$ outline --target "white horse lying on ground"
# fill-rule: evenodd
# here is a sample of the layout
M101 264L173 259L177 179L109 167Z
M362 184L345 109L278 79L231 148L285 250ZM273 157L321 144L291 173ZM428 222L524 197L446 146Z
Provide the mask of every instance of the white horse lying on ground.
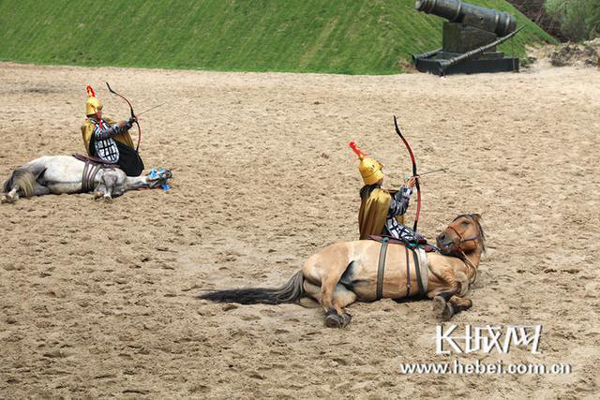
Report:
M72 156L59 155L57 156L44 156L33 160L14 170L10 177L3 185L3 193L0 199L0 203L13 203L21 197L39 196L49 194L80 193L93 192L95 199L101 198L108 199L122 195L125 191L143 188L156 188L162 186L173 174L168 170L151 171L152 173L145 176L135 177L129 177L120 169L110 166L86 162Z

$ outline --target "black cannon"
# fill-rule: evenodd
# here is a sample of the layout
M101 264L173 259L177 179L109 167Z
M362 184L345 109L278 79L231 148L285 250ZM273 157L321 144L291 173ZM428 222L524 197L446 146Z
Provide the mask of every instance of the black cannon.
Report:
M521 29L516 29L516 20L514 16L508 13L473 5L457 0L418 0L415 4L416 10L442 17L448 20L443 24L443 43L440 49L413 56L416 67L420 72L430 72L440 75L456 73L468 73L514 71L519 71L519 58L508 58L501 52L496 51L495 47L515 35Z

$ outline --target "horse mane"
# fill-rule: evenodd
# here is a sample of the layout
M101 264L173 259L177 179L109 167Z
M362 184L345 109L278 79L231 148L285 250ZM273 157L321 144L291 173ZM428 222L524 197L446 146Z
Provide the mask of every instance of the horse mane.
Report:
M481 219L482 221L482 217L479 213L476 213L472 214L461 214L456 217L452 222L453 222L462 217L465 217L470 219L474 221L476 224L478 228L480 236L480 239L478 239L482 246L482 252L485 253L486 251L486 238L485 233L482 226L480 222Z

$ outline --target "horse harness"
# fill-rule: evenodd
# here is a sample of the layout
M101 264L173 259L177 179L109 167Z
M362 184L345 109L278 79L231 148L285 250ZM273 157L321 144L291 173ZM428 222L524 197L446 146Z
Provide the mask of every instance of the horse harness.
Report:
M422 296L426 293L427 277L427 272L424 273L425 282L421 273L421 262L419 261L425 259L425 251L419 247L410 245L400 240L399 240L385 236L371 236L370 238L381 243L378 266L376 296L376 300L380 300L383 296L383 290L385 267L387 248L390 243L395 244L404 244L406 255L406 275L407 279L406 296L410 296L411 285L410 262L410 252L412 252L419 291L419 295Z
M473 284L477 277L477 269L469 260L466 256L464 252L460 247L461 244L470 241L479 240L481 237L481 233L469 238L464 238L454 227L450 226L446 229L451 229L458 237L460 241L457 245L458 251L462 257L460 258L465 264L468 268L472 268L475 271L473 277L469 282L469 284Z
M87 193L93 191L95 188L95 180L96 176L101 169L111 169L118 168L118 165L112 163L108 163L105 161L97 158L85 156L80 154L73 154L73 157L85 163L82 176L82 184L81 193Z
M463 236L452 226L450 226L446 229L451 229L458 237L460 240L458 244L458 246L463 243L465 242L478 240L481 238L481 234L478 234L472 237L468 238L463 238Z

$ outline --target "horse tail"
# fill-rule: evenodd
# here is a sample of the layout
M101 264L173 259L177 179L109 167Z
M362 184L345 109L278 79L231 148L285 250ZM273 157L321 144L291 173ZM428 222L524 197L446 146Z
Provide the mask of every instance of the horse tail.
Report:
M34 192L34 186L37 178L35 174L29 169L25 167L21 167L14 170L9 179L4 182L3 187L3 192L7 193L14 189L17 185L22 192L24 197L29 197L33 196Z
M304 278L302 271L298 271L286 284L278 288L256 288L234 289L213 291L209 293L198 296L195 298L209 300L215 302L246 304L255 304L259 303L266 304L272 304L293 303L299 300L304 294L304 290L303 286Z

